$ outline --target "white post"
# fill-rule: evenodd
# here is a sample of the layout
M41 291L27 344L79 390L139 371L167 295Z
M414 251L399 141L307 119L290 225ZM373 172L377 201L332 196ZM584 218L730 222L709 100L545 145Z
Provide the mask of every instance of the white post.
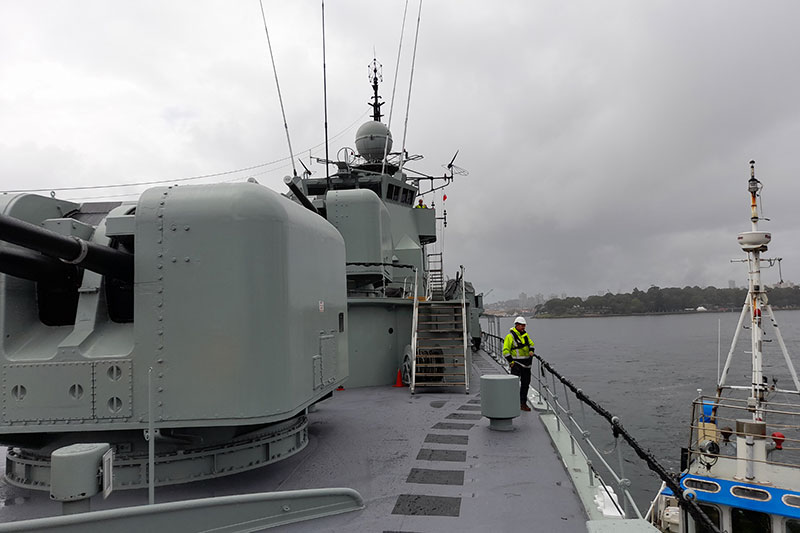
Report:
M414 395L415 387L417 347L418 312L418 269L414 267L414 280L413 303L412 323L411 368L411 376L410 391Z

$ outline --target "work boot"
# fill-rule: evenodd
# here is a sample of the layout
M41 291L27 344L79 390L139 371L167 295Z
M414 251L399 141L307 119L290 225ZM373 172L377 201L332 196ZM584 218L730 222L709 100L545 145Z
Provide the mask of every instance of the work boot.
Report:
M521 404L521 410L523 411L530 412L531 410L531 408L526 404Z

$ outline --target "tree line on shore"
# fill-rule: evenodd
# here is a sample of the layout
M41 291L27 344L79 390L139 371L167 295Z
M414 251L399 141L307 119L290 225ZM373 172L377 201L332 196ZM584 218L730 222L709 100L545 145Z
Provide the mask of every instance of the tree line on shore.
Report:
M701 307L709 311L721 311L740 310L744 303L747 292L746 288L723 289L712 287L701 288L697 286L680 288L660 288L652 285L646 292L636 288L630 293L597 295L584 298L576 297L558 298L552 299L536 307L536 317L553 317L673 313L694 311ZM776 309L800 309L800 287L771 288L768 293L769 303Z

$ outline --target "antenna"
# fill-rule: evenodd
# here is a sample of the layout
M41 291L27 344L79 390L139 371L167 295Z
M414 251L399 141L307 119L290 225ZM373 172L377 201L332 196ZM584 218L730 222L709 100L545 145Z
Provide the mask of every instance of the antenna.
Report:
M297 176L296 168L294 163L294 159L285 112L284 105L282 99L274 57L269 36L268 29L263 6L263 1L259 0L264 27L267 40L272 65L282 114L287 140L292 165L293 175ZM326 125L326 133L327 131L327 123Z
M457 150L454 155L450 162L446 165L441 166L446 169L450 172L451 178L455 174L465 176L469 175L469 171L465 169L453 164L460 150Z
M369 68L369 72L368 77L373 89L373 103L368 103L373 109L373 113L372 117L374 121L380 122L383 115L382 116L380 107L384 105L384 102L380 102L381 98L378 93L379 83L383 81L382 74L382 66L374 56L372 63Z
M403 139L400 162L399 171L401 175L406 157L406 139L411 96L411 90L413 82L413 77L414 71L419 29L421 16L422 0L420 0L419 5L414 45L412 56L412 60L411 73L410 77L405 120L404 126Z
M321 1L322 21L323 67L323 81L324 103L324 123L325 143L326 175L326 181L328 189L331 189L331 184L329 168L329 153L328 130L327 96L326 54L326 50L324 6L324 0Z
M405 3L400 35L397 58L396 63L391 97L390 102L389 115L387 123L387 127L391 130L393 110L395 97L401 53L408 5L408 0L406 0ZM388 143L389 139L387 135L384 146L384 153L382 163L381 174L385 173L386 162L388 151Z

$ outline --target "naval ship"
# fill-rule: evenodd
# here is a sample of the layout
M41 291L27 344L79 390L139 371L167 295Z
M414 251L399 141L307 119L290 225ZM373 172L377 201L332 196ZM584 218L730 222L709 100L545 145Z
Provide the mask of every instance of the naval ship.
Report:
M553 408L558 399L532 387L528 398L537 412L520 411L517 380L493 348L497 336L481 330L482 297L467 280L464 266L447 278L441 253L435 252L437 222L447 215L419 201L425 190L453 183L453 165L442 177L409 172L405 164L415 158L392 150L391 131L381 120L377 76L371 77L373 117L356 131L355 150L341 150L334 175L287 176L282 194L254 182L148 188L135 202L77 203L30 193L0 196L0 347L3 407L0 422L0 443L6 448L0 488L0 531L257 531L277 527L282 531L654 531L652 526L625 508L571 437L565 437Z

